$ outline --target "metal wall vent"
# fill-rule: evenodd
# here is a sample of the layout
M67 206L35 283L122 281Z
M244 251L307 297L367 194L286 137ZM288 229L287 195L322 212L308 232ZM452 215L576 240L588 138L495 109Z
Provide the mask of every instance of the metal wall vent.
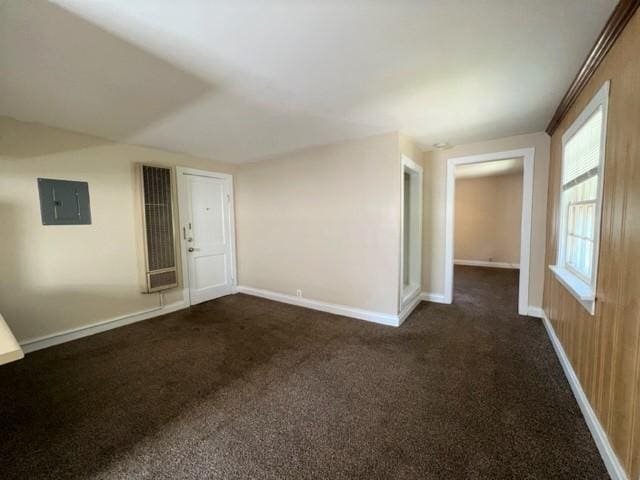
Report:
M170 168L141 165L141 179L143 211L146 276L146 286L148 293L176 287L178 284L177 277L175 247L175 239L173 223L172 176Z

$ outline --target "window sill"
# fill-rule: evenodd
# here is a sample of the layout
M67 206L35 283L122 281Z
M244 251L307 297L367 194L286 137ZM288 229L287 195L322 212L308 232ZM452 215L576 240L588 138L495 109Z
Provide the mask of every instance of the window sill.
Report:
M550 265L549 268L554 274L556 278L581 304L592 316L595 312L595 293L591 287L567 270L556 265Z

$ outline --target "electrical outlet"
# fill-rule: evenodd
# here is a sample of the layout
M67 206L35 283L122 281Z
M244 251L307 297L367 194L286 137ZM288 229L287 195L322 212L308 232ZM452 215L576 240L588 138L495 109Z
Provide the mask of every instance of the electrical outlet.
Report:
M296 292L296 296L298 297L302 297L302 291L301 289L297 289Z

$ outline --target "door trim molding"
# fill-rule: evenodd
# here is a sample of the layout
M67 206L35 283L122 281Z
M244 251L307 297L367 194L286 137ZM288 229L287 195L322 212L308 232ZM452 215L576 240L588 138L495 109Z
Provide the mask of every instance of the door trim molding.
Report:
M459 165L482 163L499 160L522 157L524 169L523 176L521 226L520 266L518 313L526 316L529 308L530 247L532 224L534 166L535 148L525 148L521 149L460 157L447 158L446 175L445 250L445 291L444 295L445 303L452 303L453 299L454 242L455 204L455 168Z
M400 163L400 182L401 202L400 209L401 213L400 218L400 244L399 267L398 311L402 313L405 309L415 303L414 300L420 293L422 281L422 246L423 224L423 168L409 157L403 154ZM415 233L417 237L409 239L409 249L417 251L417 258L411 258L411 263L416 266L417 271L409 272L410 277L413 272L416 278L409 278L410 283L405 291L404 284L404 266L406 225L405 224L405 185L404 174L408 172L411 177L417 179L418 186L417 193L411 200L415 201L414 209L410 210L412 214L411 221L417 223L418 227Z
M186 246L184 237L181 230L184 223L182 217L186 209L185 196L185 192L181 181L182 175L202 176L223 179L229 182L229 205L231 246L232 292L235 292L237 285L236 235L235 220L235 206L234 179L233 175L225 173L189 168L187 167L175 166L178 219L178 234L180 249L180 262L181 260L180 272L182 284L183 296L186 306L191 306L190 292Z

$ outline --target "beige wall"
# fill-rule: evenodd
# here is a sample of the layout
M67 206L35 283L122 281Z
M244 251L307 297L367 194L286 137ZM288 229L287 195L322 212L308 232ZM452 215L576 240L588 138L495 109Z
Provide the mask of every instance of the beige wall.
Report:
M444 265L446 182L446 163L448 158L470 155L482 154L531 147L535 147L532 228L530 278L529 289L529 302L531 306L541 307L543 286L546 219L546 207L550 138L545 132L536 133L459 146L441 151L425 152L423 157L424 165L423 282L423 291L436 294L444 294Z
M456 179L455 198L455 235L454 258L458 260L468 260L498 262L513 264L519 264L520 252L522 189L523 172L520 173L473 178Z
M135 200L134 163L139 162L172 166L177 165L233 173L233 166L153 149L113 143L103 139L36 124L22 123L6 117L0 117L0 311L18 339L22 341L141 311L159 305L159 294L141 295L136 242L140 233L139 214ZM45 226L41 224L37 183L38 177L80 180L89 182L92 224L84 226ZM165 293L165 303L182 300L181 290Z
M404 134L400 133L398 137L399 137L399 145L400 153L408 157L415 162L421 166L423 165L423 155L422 151L414 140L410 137Z
M331 145L307 149L269 160L242 166L238 172L236 186L238 271L241 285L292 295L300 288L304 297L373 311L394 314L398 312L400 230L400 158L398 133L392 133Z

